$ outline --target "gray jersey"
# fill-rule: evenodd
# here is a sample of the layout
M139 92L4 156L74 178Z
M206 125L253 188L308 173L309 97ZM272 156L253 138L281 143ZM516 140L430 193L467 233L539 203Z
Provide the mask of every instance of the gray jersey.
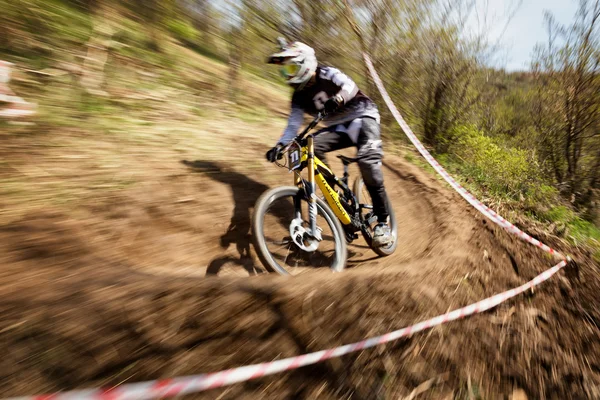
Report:
M278 143L286 145L297 135L299 129L303 122L304 113L316 116L324 107L325 102L330 98L338 94L344 99L344 105L335 112L328 115L324 122L328 126L343 124L361 117L370 117L375 119L379 122L379 112L373 101L360 91L353 80L335 68L318 66L316 73L316 81L311 85L295 91L292 98L291 110L286 128Z

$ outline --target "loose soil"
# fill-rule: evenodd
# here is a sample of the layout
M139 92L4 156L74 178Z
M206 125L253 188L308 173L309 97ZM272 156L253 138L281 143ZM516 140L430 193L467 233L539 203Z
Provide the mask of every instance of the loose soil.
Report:
M132 156L131 166L138 165L148 180L143 184L102 195L85 197L70 211L51 202L18 215L0 227L0 342L3 350L0 362L0 395L9 396L100 386L213 371L310 352L381 334L475 301L523 283L553 264L545 255L490 224L432 176L394 155L386 157L385 178L400 226L398 251L389 258L378 258L360 240L351 245L348 269L339 275L322 270L289 279L265 273L252 251L249 228L253 203L264 190L290 176L266 164L246 169L243 164L196 160L183 163L173 155L157 159ZM533 399L600 398L600 344L598 340L600 317L596 296L600 287L594 265L583 262L575 278L563 274L533 291L493 310L392 343L323 364L200 394L197 398L395 399L400 398L506 398L522 390ZM7 138L17 150L6 155L5 168L27 169L32 162L21 138ZM77 175L88 158L64 158L63 173ZM39 160L49 160L65 150L49 148ZM247 151L260 158L260 144Z
M116 112L102 121L81 120L81 126L46 131L44 125L0 131L0 397L103 386L214 371L316 351L382 334L471 303L525 282L557 262L488 222L434 176L405 161L401 155L389 148L384 167L386 184L399 224L399 247L393 256L378 259L361 239L349 246L348 269L339 275L323 269L291 278L265 273L251 246L250 223L254 202L267 188L291 182L290 174L262 161L265 149L274 142L284 124L281 100L262 95L250 100L246 114L218 113L230 105L197 110L170 105L187 92L171 88L161 109L144 100L145 113L138 119ZM522 399L524 395L536 399L600 399L600 320L598 267L559 240L530 227L523 227L532 235L576 256L579 263L541 286L490 311L391 343L318 365L202 393L189 398L214 399L260 398L265 399ZM219 79L199 76L194 70L189 72L200 92L190 103L223 89ZM57 101L55 115L61 116L63 103ZM115 95L118 86L106 90Z

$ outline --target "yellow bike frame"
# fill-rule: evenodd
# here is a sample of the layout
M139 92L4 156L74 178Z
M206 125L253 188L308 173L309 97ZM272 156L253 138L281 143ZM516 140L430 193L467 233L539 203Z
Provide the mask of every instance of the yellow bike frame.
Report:
M312 135L307 137L307 145L302 148L302 152L301 161L307 163L308 173L308 183L312 186L314 195L314 187L315 183L318 185L327 202L335 214L342 224L347 225L351 224L351 218L340 201L339 195L328 183L319 170L324 170L334 176L334 173L322 162L314 155L314 141ZM295 179L295 183L298 187L302 182L299 173ZM308 203L316 205L316 198L311 197Z

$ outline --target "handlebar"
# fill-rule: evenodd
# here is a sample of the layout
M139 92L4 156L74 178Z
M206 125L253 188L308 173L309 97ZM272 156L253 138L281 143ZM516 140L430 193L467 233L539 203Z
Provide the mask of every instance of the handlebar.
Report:
M314 128L325 118L327 114L323 110L317 114L317 115L312 122L310 122L304 130L299 134L289 143L283 147L281 151L282 153L288 150L289 147L295 142L302 145L302 141L305 136Z
M317 116L315 118L296 138L298 140L302 140L306 134L319 124L326 116L326 112L319 112Z

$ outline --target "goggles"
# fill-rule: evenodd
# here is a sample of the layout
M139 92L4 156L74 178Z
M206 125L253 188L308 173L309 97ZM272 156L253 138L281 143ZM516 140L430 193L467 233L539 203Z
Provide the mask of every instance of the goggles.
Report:
M280 67L280 72L283 77L287 79L288 79L292 78L296 76L300 70L300 65L293 63L288 63L290 64L285 64Z

